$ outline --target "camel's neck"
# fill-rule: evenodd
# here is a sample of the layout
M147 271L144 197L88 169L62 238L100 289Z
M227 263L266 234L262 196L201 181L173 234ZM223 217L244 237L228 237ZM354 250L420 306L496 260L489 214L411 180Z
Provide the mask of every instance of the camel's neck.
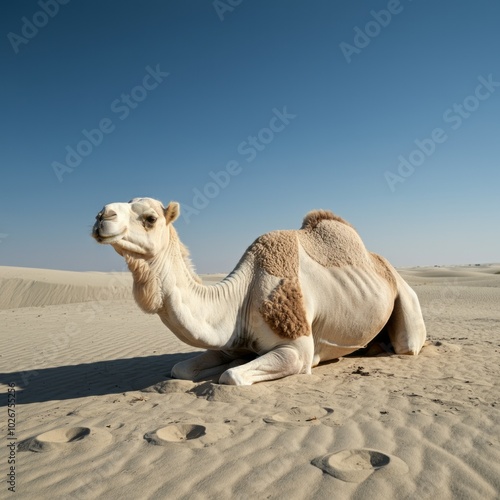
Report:
M134 277L134 295L140 307L146 312L157 313L169 329L180 339L190 345L207 349L229 347L236 338L240 323L245 321L241 312L247 308L242 307L246 299L248 287L252 279L250 265L244 262L224 280L213 285L207 286L201 284L191 269L184 249L173 226L169 226L170 234L168 246L164 254L150 261L139 260L128 257L127 262Z

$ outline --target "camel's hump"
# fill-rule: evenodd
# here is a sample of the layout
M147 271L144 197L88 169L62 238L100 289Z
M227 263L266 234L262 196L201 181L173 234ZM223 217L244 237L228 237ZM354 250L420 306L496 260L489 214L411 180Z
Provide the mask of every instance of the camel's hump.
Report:
M304 217L301 229L314 229L321 221L326 220L330 220L339 222L351 227L351 224L342 218L336 215L332 212L327 210L313 210L306 214L306 216Z

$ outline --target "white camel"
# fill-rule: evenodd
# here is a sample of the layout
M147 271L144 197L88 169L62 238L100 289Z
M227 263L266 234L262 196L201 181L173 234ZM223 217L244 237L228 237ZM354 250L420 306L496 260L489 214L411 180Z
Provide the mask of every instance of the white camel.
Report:
M234 270L224 280L206 287L194 272L187 249L181 242L172 224L180 214L180 205L173 201L165 208L159 201L149 198L134 198L129 203L109 203L98 213L92 235L99 243L110 244L126 261L134 279L133 292L139 307L147 313L157 313L164 324L183 342L208 351L173 366L172 376L179 379L199 380L220 375L219 384L247 385L301 373L311 373L311 368L323 361L335 359L364 347L386 326L395 353L417 355L424 344L426 331L418 299L415 293L385 259L367 251L358 234L350 224L328 211L319 210L307 213L300 230L273 231L258 238L247 250ZM250 361L241 359L252 354L254 358Z

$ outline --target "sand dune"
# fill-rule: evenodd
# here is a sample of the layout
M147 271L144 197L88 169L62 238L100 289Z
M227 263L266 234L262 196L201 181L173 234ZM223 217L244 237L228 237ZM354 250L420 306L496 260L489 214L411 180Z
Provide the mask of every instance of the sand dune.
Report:
M20 307L34 307L101 300L109 300L130 299L132 282L130 273L119 273L77 272L0 266L0 309L10 309Z
M131 282L129 274L82 273L0 267L1 376L2 392L6 393L10 382L16 387L16 498L89 498L183 498L190 499L303 498L492 499L500 497L500 265L437 268L413 268L400 271L420 296L430 339L420 356L413 358L386 353L376 357L350 356L314 369L312 373L248 387L221 386L210 380L198 383L169 379L169 368L195 351L168 332L157 317L143 314L131 299ZM205 277L207 283L220 278L212 275ZM8 434L3 425L2 440Z

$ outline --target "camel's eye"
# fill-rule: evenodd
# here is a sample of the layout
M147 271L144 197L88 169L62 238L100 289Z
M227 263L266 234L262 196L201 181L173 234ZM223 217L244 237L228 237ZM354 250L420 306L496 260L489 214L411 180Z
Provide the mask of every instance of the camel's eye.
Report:
M147 216L145 220L149 223L152 224L154 224L156 221L157 219L158 218L152 215L148 215L150 216Z

